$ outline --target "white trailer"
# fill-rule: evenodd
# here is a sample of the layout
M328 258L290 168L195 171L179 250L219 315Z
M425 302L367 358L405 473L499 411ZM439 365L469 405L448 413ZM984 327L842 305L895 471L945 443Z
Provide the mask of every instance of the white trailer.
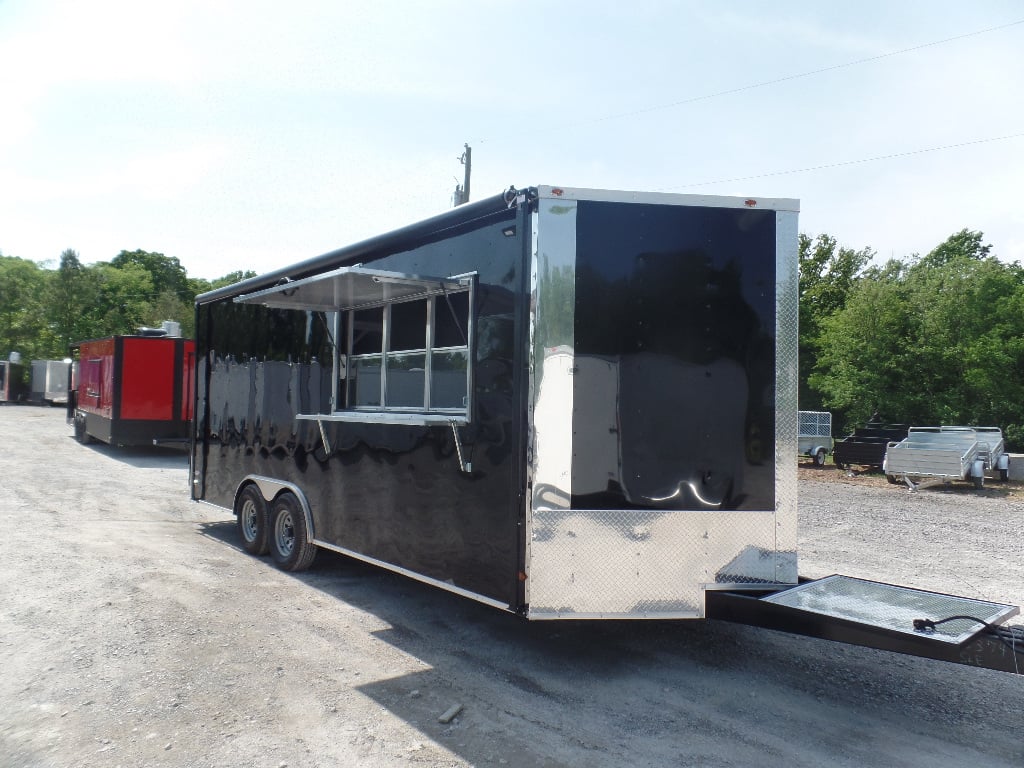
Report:
M31 388L30 401L39 404L67 404L68 397L70 360L33 360L31 364Z

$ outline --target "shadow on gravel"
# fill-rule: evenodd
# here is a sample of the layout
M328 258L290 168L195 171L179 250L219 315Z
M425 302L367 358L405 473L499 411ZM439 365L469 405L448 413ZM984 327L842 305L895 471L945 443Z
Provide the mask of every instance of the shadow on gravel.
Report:
M198 526L202 535L226 545L244 555L246 554L240 544L235 519L203 523Z
M881 733L910 730L920 737L975 750L1003 726L1010 734L1015 715L993 711L992 702L1020 690L1014 676L720 622L706 621L530 621L354 559L322 549L312 569L292 576L324 595L372 614L389 626L371 634L421 662L427 669L365 682L354 688L419 730L428 739L475 765L505 762L514 765L611 765L634 749L640 765L647 757L645 743L669 743L684 764L720 764L722 744L729 744L730 765L755 764L767 749L778 763L810 755L826 756L839 745L851 760L866 765L885 765L884 752L860 755L859 741L848 732ZM240 551L233 521L203 525L204 534ZM986 747L1003 765L1018 745L1009 735ZM791 748L758 733L793 733L793 722L804 723ZM569 749L574 758L566 763L550 753L552 743Z
M110 459L121 462L140 469L187 469L189 462L188 452L178 447L146 446L139 446L129 447L113 446L100 442L93 442L79 446L84 450L91 450ZM68 438L74 440L73 435Z

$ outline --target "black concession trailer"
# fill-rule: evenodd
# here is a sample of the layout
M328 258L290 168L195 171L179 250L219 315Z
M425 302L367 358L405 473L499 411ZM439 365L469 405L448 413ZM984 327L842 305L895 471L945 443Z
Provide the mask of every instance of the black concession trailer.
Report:
M196 398L191 469L192 498L234 510L243 547L289 571L306 568L320 547L340 552L532 619L722 618L977 664L973 643L986 646L986 666L1014 669L1003 623L1017 608L979 601L954 604L985 622L940 622L948 605L925 593L842 577L803 583L797 572L797 201L695 196L538 186L508 191L422 222L196 297ZM937 622L916 629L906 613Z

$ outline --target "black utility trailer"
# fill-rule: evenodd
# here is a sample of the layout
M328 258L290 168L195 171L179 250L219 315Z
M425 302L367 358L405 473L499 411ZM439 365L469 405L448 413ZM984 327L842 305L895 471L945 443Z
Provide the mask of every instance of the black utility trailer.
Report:
M855 465L881 469L884 461L887 447L890 442L899 442L907 437L909 427L905 425L891 424L869 424L864 427L855 429L852 434L835 443L833 450L833 461L838 468L846 468Z
M25 402L28 398L29 392L29 385L26 379L26 367L14 361L0 361L0 404Z
M828 636L857 642L863 632L911 636L938 658L949 656L943 633L880 620L880 615L928 594L877 584L856 591L843 579L800 585L797 569L797 202L790 200L693 196L540 186L508 191L404 228L196 297L196 400L191 468L192 498L234 510L243 547L288 571L306 568L320 547L349 555L531 619L720 618L811 632L804 624L841 628ZM1013 607L972 601L954 604L987 622L957 628L956 643L993 642L981 631L1017 612ZM919 601L921 619L941 619L947 604ZM851 614L849 600L876 608Z

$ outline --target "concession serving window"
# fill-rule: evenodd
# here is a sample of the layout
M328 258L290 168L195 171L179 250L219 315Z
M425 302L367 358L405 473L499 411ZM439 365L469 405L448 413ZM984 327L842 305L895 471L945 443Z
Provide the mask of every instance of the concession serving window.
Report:
M440 278L354 267L347 267L235 297L234 302L264 305L271 308L324 313L334 348L331 404L331 413L299 414L300 419L409 424L467 424L471 417L473 313L476 274Z

